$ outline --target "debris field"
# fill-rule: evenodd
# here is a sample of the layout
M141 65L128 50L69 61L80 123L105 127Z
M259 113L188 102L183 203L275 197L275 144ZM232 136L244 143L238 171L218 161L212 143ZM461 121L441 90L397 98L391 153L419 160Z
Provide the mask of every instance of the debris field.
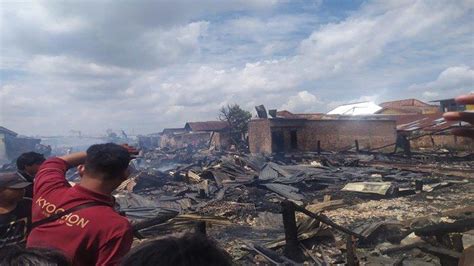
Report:
M136 170L129 179L119 187L116 197L121 209L132 221L138 241L186 231L195 231L210 235L232 255L237 264L285 265L305 264L310 265L457 265L463 251L474 243L474 190L473 177L474 155L441 151L414 152L411 157L395 154L345 152L291 153L258 156L235 152L222 152L185 148L174 150L157 148L144 153L132 161Z

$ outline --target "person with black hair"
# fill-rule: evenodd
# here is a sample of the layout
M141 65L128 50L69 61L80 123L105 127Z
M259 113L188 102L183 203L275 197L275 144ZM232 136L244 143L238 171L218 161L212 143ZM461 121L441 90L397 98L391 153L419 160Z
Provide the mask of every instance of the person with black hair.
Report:
M17 159L16 162L18 173L21 176L27 181L33 184L35 175L38 171L41 164L45 161L45 157L41 154L34 152L29 152L21 154ZM26 187L25 197L29 198L33 198L33 185Z
M25 188L31 185L30 183L26 181L15 172L9 173L1 173L0 176L0 250L7 246L14 245L25 245L28 229L31 222L31 206L32 204L31 199L24 198Z
M113 265L118 264L123 256L129 251L133 238L132 229L128 220L117 213L113 208L115 201L111 194L122 182L128 178L128 166L131 159L131 153L137 153L134 149L126 145L122 146L112 143L92 145L86 152L80 152L46 160L41 166L35 178L32 214L33 219L32 230L27 241L27 247L36 247L53 248L62 251L74 265ZM68 169L77 166L81 178L80 183L72 187L65 178L65 174Z
M16 266L20 265L25 266L67 266L71 265L70 263L64 255L58 251L49 249L38 248L34 248L26 249L19 246L12 246L0 250L0 265L5 266Z
M232 260L229 254L225 251L218 247L216 243L202 234L192 234L188 233L181 237L169 237L145 242L134 248L123 260L122 265L127 266L131 265L138 266L153 266L157 265L166 266L225 266L232 265Z

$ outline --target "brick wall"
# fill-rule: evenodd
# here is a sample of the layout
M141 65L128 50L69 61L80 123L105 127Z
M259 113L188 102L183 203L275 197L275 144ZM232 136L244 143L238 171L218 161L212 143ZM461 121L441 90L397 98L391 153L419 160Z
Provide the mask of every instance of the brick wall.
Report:
M379 147L396 142L396 130L395 121L385 120L270 120L260 119L262 120L253 120L249 125L249 139L250 151L253 153L263 153L268 154L273 151L271 133L273 131L280 131L283 133L284 147L284 151L291 151L291 131L296 130L297 140L297 150L302 151L316 151L318 140L320 141L322 150L333 151L339 151L347 149L354 145L356 139L358 140L360 149L366 149Z
M270 120L266 119L256 119L250 121L248 127L249 148L251 153L261 153L268 154L272 152L271 134L270 129Z
M231 146L232 144L229 132L215 132L212 134L211 145L218 149L225 149Z
M425 148L431 149L432 148L443 148L461 151L470 151L474 150L474 140L469 138L459 137L452 135L434 135L432 136L426 136L415 139L410 141L411 147L413 150ZM432 145L434 141L434 146Z
M301 135L302 139L297 142L301 145L301 149L307 151L313 151L317 149L317 141L321 141L321 147L323 150L338 151L346 149L351 146L358 140L360 149L367 149L379 147L396 142L396 127L394 121L382 120L317 120L308 122Z

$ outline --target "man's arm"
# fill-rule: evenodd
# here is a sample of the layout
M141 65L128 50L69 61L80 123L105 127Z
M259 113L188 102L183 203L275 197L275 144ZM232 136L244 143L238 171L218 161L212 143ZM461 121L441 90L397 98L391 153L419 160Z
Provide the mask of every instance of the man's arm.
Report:
M70 187L70 185L65 178L65 174L69 168L77 166L84 163L86 156L86 152L79 152L54 158L47 159L41 166L35 178L34 189L34 194L39 196L43 194L58 188L66 188Z
M87 155L86 152L76 152L78 153L74 153L57 157L65 161L69 166L70 167L75 167L84 163Z
M79 165L84 164L86 159L87 153L85 152L78 152L70 154L59 157L57 157L63 160L71 167L76 167ZM125 148L129 152L131 156L136 155L138 154L138 150L134 147L127 144L120 145Z
M462 121L470 123L472 125L474 125L474 112L448 112L443 115L443 117L448 121ZM453 130L453 134L458 136L474 138L474 128L470 127L471 128L463 128L455 129ZM466 105L470 104L474 104L474 94L468 94L470 95L466 95L460 96L455 99L458 104L462 104Z

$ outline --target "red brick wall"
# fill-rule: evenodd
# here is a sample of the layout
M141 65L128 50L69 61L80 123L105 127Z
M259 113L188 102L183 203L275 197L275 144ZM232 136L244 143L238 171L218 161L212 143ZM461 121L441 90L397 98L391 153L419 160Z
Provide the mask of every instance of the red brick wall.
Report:
M261 119L252 121L249 125L249 139L250 151L253 153L263 153L268 154L272 152L271 131L283 131L285 150L290 151L290 134L291 130L297 130L297 138L298 150L303 151L316 151L318 139L320 141L322 150L335 151L340 151L354 145L356 139L358 140L360 149L366 149L379 147L396 142L396 130L395 121L383 120L281 120L269 120Z
M297 141L301 144L301 149L307 151L315 151L317 148L317 141L321 141L321 147L323 150L338 151L345 149L355 143L355 140L358 140L360 149L366 149L379 147L396 142L396 127L394 121L382 120L319 120L314 121L308 121L301 135L302 139Z
M256 119L250 121L248 127L249 148L251 153L261 153L268 154L272 152L271 134L270 127L270 120L266 119Z
M452 135L433 135L432 138L434 142L434 147L430 136L426 136L411 140L410 144L412 149L429 148L429 149L434 148L443 148L462 151L470 151L474 150L474 140L469 138L459 137Z
M230 133L226 132L214 132L212 135L211 145L213 145L218 149L225 149L231 146L232 144L230 136Z

